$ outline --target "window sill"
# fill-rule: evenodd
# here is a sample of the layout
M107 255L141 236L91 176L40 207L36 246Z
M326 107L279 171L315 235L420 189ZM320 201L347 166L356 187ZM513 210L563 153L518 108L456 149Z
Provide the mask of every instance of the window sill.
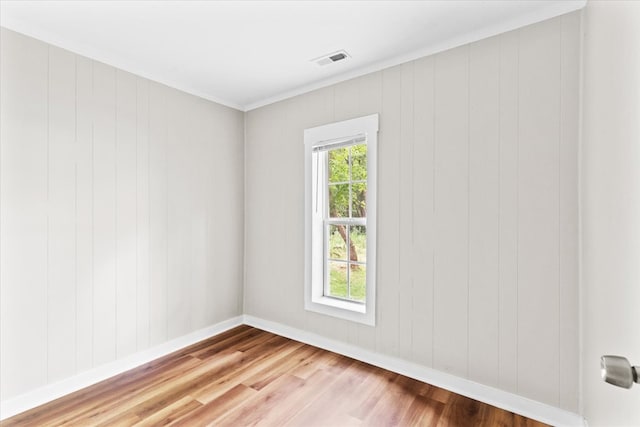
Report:
M371 326L375 326L375 320L371 312L368 313L365 304L346 301L322 296L323 297L316 297L306 304L304 305L306 310L360 323Z
M314 303L321 304L333 307L340 309L347 310L360 313L366 313L366 305L362 303L351 302L339 299L327 297L322 296L324 297L316 298L313 301Z

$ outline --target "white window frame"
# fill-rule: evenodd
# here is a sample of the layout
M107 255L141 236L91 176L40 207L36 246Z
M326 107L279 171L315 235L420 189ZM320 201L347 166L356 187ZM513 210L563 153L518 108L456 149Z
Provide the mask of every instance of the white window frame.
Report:
M377 205L377 154L378 114L366 116L307 129L304 130L305 158L305 293L305 309L311 311L368 325L374 326L376 319L376 237L377 221L376 217ZM323 185L326 180L324 167L319 167L314 160L314 148L355 144L357 139L359 144L367 142L367 192L366 245L367 249L366 272L366 297L364 303L346 300L325 296L324 279L326 274L325 251L324 213L319 209L315 209L317 196L326 200L327 195Z

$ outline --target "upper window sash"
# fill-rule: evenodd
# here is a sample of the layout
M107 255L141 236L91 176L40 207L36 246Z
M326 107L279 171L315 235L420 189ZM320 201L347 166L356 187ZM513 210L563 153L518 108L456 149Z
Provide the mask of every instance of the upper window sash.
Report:
M313 146L312 150L315 152L319 152L342 148L350 146L359 144L366 143L367 139L365 134L359 134L352 136L321 141L317 141Z

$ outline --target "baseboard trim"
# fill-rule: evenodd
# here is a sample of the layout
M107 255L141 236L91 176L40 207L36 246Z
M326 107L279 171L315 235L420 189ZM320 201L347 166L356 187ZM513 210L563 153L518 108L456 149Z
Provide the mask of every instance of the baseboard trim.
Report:
M214 336L232 328L243 324L243 315L232 318L168 341L155 347L139 352L121 359L81 373L67 379L42 387L0 403L0 420L3 420L61 397L147 363L205 339Z
M292 339L356 359L436 386L541 422L556 426L575 426L586 427L585 421L580 415L508 392L448 374L414 363L394 357L384 355L295 328L249 315L244 315L243 320L245 324Z

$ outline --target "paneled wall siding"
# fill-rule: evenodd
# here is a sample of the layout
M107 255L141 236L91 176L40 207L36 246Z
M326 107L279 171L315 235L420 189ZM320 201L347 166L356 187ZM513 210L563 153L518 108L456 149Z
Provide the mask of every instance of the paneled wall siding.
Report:
M0 398L4 400L145 349L237 315L242 311L243 207L243 113L200 99L8 30L1 29L0 270L1 299L0 322Z
M244 308L246 313L415 362L572 411L578 412L578 155L580 13L573 13L328 87L246 113L245 281ZM378 319L375 327L360 325L303 310L304 237L303 134L304 128L380 112L378 183Z

